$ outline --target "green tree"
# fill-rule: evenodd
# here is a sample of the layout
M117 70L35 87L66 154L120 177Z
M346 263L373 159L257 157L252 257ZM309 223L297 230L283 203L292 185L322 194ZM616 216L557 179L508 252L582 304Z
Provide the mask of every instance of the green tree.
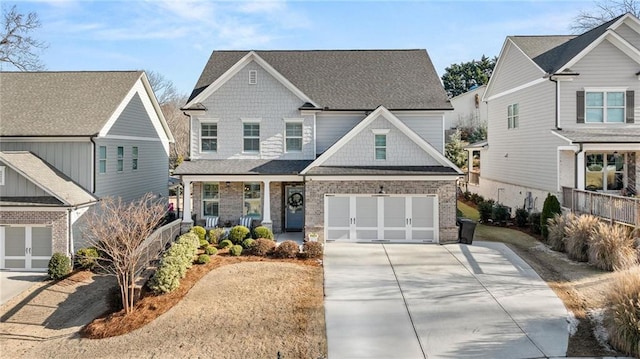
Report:
M451 98L468 91L475 85L480 86L488 83L496 63L498 57L489 58L484 55L480 59L458 64L453 64L445 69L445 74L441 77L445 89Z
M467 143L461 139L461 132L458 128L450 137L450 141L446 144L445 149L445 156L452 162L457 166L461 168L466 166L468 154L464 147Z

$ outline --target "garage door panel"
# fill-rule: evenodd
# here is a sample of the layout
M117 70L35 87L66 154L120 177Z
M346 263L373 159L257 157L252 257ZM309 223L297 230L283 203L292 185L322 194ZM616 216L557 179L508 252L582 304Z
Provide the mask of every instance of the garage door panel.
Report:
M356 229L355 234L356 232L356 239L359 240L373 240L378 239L378 231L377 227L372 229Z
M32 250L31 254L34 256L52 256L52 231L50 227L33 227L32 230Z
M10 269L22 269L26 268L26 260L24 259L5 259L5 268Z
M356 197L356 227L372 227L376 228L378 225L378 211L377 198L367 197Z
M326 232L328 232L328 239L333 240L346 240L350 238L350 230L348 229L340 230L342 229L330 229Z
M406 229L403 228L398 230L386 229L383 231L385 240L405 240L407 236Z
M25 227L5 227L5 241L4 256L24 256L25 254L26 242Z
M431 240L435 239L434 230L430 230L412 229L412 239L417 240Z
M405 227L406 223L406 217L405 198L401 197L384 197L384 222L382 225L385 227Z
M330 227L350 227L350 207L349 203L350 199L347 197L330 197L326 200L328 200L327 211L328 211L327 216L328 221L327 225Z
M411 207L412 205L412 225L415 227L434 227L434 197L413 197Z
M49 260L47 259L32 259L31 264L31 269L48 269L48 264Z

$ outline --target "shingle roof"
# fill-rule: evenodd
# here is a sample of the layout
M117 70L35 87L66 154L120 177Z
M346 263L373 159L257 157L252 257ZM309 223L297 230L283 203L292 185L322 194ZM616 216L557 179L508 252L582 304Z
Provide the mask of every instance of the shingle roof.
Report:
M0 160L35 184L53 195L65 205L74 206L96 202L97 198L77 184L61 172L31 152L25 151L0 151Z
M598 128L600 129L559 130L552 131L559 135L568 139L575 143L640 143L640 128L626 128L622 129L618 128L606 129Z
M551 74L556 72L603 34L606 32L609 27L624 15L621 15L601 25L578 36L510 36L509 38L529 57L543 70Z
M245 159L241 160L231 159L223 160L193 160L183 162L180 166L175 169L174 174L179 175L207 174L214 175L296 175L306 167L313 161L309 160L251 160Z
M98 133L137 81L142 75L143 71L111 71L107 72L0 72L0 136L90 136Z
M408 176L441 175L459 175L456 170L450 167L438 166L317 166L319 167L314 167L307 172L307 175L355 175L370 176L375 175L379 176L398 175Z
M421 50L327 50L305 51L254 51L264 60L322 108L327 107L331 109L374 109L381 105L391 109L452 109L440 80L426 51ZM250 51L214 51L204 69L189 99L195 97Z
M4 196L0 198L0 206L14 206L21 207L25 206L42 207L55 207L65 205L55 197L8 197Z

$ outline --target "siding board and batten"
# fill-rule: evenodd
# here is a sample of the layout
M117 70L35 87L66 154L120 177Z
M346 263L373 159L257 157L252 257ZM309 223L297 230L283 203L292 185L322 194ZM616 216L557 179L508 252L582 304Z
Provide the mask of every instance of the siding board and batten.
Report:
M49 197L50 195L32 182L8 166L5 166L5 184L0 187L0 197ZM0 165L5 165L2 161Z

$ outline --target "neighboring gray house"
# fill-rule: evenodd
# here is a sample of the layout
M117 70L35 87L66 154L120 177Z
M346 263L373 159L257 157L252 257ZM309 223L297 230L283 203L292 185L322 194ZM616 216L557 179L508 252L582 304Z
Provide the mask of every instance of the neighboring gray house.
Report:
M165 198L168 194L168 156L169 144L173 139L147 78L143 71L112 72L0 72L0 219L0 269L46 270L48 259L53 252L73 253L81 240L80 219L99 198L107 196L120 197L126 201L135 199L150 191Z
M640 169L640 21L631 14L625 14L579 36L511 36L506 39L483 99L488 105L488 144L471 149L481 151L481 171L478 192L486 197L496 199L513 208L520 207L540 211L547 193L556 194L562 201L564 206L582 211L599 211L613 214L634 200L617 197L638 194ZM633 223L633 208L629 206L628 218L615 217L616 221ZM620 203L607 208L614 198Z
M221 227L236 224L242 216L250 217L277 232L296 231L314 232L328 240L371 241L448 242L456 240L456 181L462 172L443 156L444 140L444 114L452 109L442 85L425 50L346 50L342 51L214 51L183 110L190 116L191 135L190 158L175 170L184 183L184 223L193 224L190 211L191 189L193 184L193 213L196 220L218 217Z

